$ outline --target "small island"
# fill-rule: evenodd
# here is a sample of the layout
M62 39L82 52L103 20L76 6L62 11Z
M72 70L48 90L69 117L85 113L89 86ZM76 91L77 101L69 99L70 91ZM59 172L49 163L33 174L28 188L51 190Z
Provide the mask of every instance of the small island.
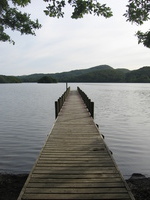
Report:
M57 80L49 76L44 76L38 80L38 83L57 83Z

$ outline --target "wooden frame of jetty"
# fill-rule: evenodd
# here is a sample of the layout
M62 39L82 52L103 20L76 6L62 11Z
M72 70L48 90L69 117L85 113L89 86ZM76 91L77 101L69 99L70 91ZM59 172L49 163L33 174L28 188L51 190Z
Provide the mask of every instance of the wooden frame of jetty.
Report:
M18 200L57 200L85 199L98 200L98 199L105 200L107 199L112 200L135 200L131 192L121 174L111 154L91 116L92 114L94 117L93 104L87 97L83 91L78 88L78 91L71 91L68 89L56 103L55 101L56 113L56 120L51 132L43 148L42 149L38 158L34 165L20 194Z

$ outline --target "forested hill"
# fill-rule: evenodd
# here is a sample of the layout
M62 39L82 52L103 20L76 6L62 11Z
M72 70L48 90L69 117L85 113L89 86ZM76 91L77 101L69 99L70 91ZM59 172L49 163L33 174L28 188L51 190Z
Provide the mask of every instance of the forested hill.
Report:
M137 70L130 71L130 70L122 68L116 69L113 68L107 65L101 65L87 69L75 70L67 72L58 73L52 74L34 74L26 76L22 76L18 77L23 81L21 82L38 82L38 80L44 76L49 76L55 79L59 82L130 82L137 83L137 82L141 83L145 82L150 83L150 66L144 67Z
M111 67L107 65L100 65L98 66L86 69L74 70L67 72L58 73L52 74L34 74L26 76L22 76L18 77L23 81L21 82L38 82L38 80L44 76L49 76L55 79L59 82L104 82L120 82L120 80L121 78L123 82L123 78L125 74L126 73L130 71L127 69L116 69L116 70ZM112 73L113 78L109 77L111 76ZM99 73L99 77L98 79L98 75ZM103 74L102 76L100 75Z
M51 74L35 74L20 76L16 77L10 76L9 77L0 75L0 83L10 82L40 82L41 78L46 77L50 77L45 80L55 80L54 82L115 82L115 83L119 82L126 83L124 82L131 83L150 83L150 66L143 67L137 70L129 71L131 70L121 68L117 69L115 69L107 65L102 65L98 66L86 69L76 70L66 72ZM50 82L52 81L47 81Z
M59 82L64 82L72 80L76 77L86 74L93 72L95 72L101 70L106 70L113 69L113 68L107 65L102 65L98 66L86 69L74 70L68 72L64 72L52 74L33 74L25 76L19 76L20 79L24 82L36 82L41 78L44 76L51 76L51 77L56 79Z
M124 82L131 83L150 83L150 67L144 67L137 70L131 71L124 69L110 69L95 71L78 76L73 78L68 81L70 82L115 82L115 83L119 82L126 83Z
M131 71L131 72L126 74L126 80L124 81L131 83L129 82L138 83L150 83L150 66L146 66L148 67L139 68L141 69Z
M8 76L0 75L0 83L20 83L21 81L18 77L12 76Z

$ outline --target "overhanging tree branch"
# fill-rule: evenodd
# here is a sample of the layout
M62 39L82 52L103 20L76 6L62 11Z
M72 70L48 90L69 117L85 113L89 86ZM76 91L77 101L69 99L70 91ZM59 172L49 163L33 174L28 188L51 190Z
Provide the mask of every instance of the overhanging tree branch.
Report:
M8 41L14 44L14 41L10 37L5 31L5 30L9 28L14 31L18 31L22 34L26 34L35 35L35 30L41 28L41 24L39 24L38 20L32 21L29 14L20 12L17 7L24 7L31 3L31 0L0 0L0 41ZM54 17L58 17L56 18L64 17L64 9L67 4L71 6L72 10L71 18L76 19L83 18L85 14L91 14L108 18L113 15L110 7L105 4L101 4L99 0L42 0L49 4L44 11L47 16ZM128 0L128 3L126 12L124 15L127 19L127 21L141 25L146 21L150 20L150 0ZM143 43L146 47L150 48L150 31L143 33L139 30L136 34L139 43Z
M149 48L150 48L150 31L148 31L144 33L140 31L139 30L136 34L136 35L138 38L138 43L141 43L145 45L143 46L145 46Z
M141 25L146 21L150 20L150 0L129 0L129 4L127 6L128 9L127 9L125 14L123 15L126 17L128 22L134 23L138 25ZM150 31L148 31L144 33L140 31L139 30L136 34L136 35L138 38L138 43L143 43L146 47L150 48Z
M27 5L27 4L31 2L28 0L12 0L14 7L10 7L9 3L5 0L0 0L2 1L0 4L0 40L5 42L8 41L11 43L15 44L15 43L5 31L5 30L9 28L13 31L18 31L22 34L26 34L35 35L35 29L39 29L41 26L38 21L39 20L32 21L30 17L30 14L20 12L16 6L20 6L23 7Z

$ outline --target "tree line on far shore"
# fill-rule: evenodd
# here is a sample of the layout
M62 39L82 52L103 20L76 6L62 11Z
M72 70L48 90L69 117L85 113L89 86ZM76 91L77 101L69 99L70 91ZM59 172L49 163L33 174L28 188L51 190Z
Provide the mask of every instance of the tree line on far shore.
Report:
M8 76L0 75L0 83L21 83L22 82L20 78L13 76Z
M16 76L18 77L12 76L8 76L0 75L0 83L15 83L28 82L47 83L68 82L92 82L103 83L101 82L110 83L150 83L150 66L143 67L137 70L133 70L131 71L127 69L115 69L107 65L101 65L99 66L98 66L86 69L76 70L66 72L51 74L34 74L22 76Z

